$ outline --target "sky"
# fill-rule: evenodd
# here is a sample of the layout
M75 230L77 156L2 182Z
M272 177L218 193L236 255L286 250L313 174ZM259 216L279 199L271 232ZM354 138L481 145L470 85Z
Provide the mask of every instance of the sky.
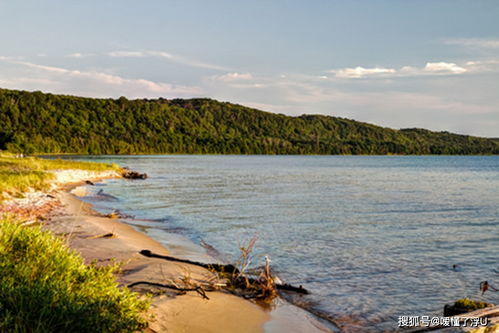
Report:
M224 0L150 0L136 1L120 0L50 1L0 0L0 87L93 97L164 98L207 97L289 115L320 114L342 117L394 128L423 128L489 137L499 137L499 1L495 0L364 0L313 0L305 1L283 0L254 0L250 1Z

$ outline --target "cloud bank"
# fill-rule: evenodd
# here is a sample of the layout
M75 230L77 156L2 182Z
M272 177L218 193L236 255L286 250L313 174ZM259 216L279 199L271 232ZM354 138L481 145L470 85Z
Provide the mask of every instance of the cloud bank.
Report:
M338 78L349 79L372 78L380 78L405 77L414 76L437 75L453 75L466 73L470 70L464 65L465 67L460 66L455 63L445 62L427 62L424 67L404 66L398 69L394 68L381 68L383 67L365 68L360 66L353 68L348 68L336 69L328 71Z
M5 77L0 81L5 87L9 87L21 89L39 89L42 82L44 91L66 93L96 97L115 97L123 95L132 98L151 97L189 97L203 95L203 91L200 87L176 85L162 82L156 82L141 78L127 78L113 74L95 71L87 71L73 70L60 67L50 66L23 61L6 59L0 59L19 66L24 67L23 76L10 77Z
M185 56L175 55L168 52L160 51L135 51L119 50L108 52L106 55L110 57L133 58L146 58L150 57L157 58L162 58L180 64L192 67L202 68L207 69L221 71L228 71L229 69L223 66L208 63L186 57Z
M454 45L466 47L471 48L495 49L499 49L499 39L487 39L473 38L469 38L467 39L456 39L446 40L444 43L448 45Z

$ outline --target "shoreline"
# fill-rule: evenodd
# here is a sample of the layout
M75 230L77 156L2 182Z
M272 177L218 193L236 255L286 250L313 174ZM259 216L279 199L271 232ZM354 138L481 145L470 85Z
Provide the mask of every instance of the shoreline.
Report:
M165 323L164 328L172 329L171 323L176 332L202 332L266 332L270 333L301 332L332 332L336 331L333 324L296 305L280 297L275 300L273 305L269 307L264 307L244 298L222 291L214 291L206 293L211 299L201 306L202 299L195 292L188 292L189 300L182 299L185 295L172 299L167 299L153 303L152 307L158 307L155 315L165 307L174 312L177 308L182 309L194 306L203 311L200 315L201 324L182 328L177 326L177 322L172 323L167 316L158 317ZM113 224L124 225L132 230L133 234L153 242L160 247L156 248L146 248L156 253L182 258L204 261L211 258L207 252L196 252L196 249L203 250L189 239L181 235L162 230L161 242L157 240L141 227L120 219L114 219L105 216L104 219L111 220ZM211 273L205 269L187 264L170 263L155 259L146 258L137 254L140 249L136 248L134 255L141 262L149 261L148 265L162 265L159 271L153 267L146 268L147 272L135 272L135 268L125 267L127 274L120 276L120 283L132 283L147 275L150 282L160 282L159 276L173 279L185 273L186 266L189 270L189 275L200 281ZM69 192L79 191L80 186L72 186L65 191L66 199L77 202L86 209L87 213L92 219L101 218L100 213L96 212L91 203L87 203L77 196ZM231 321L243 323L245 327L228 327L226 331L219 321L226 317ZM206 317L218 317L215 328L207 324ZM217 295L215 304L209 305L213 294ZM237 309L235 314L225 313L228 308ZM188 314L184 321L193 322L192 314ZM177 269L173 273L168 269L175 265ZM162 332L162 322L157 332ZM255 322L259 322L260 327L256 327ZM243 320L235 319L242 316ZM109 228L102 233L109 232ZM131 270L133 274L127 273ZM86 194L86 190L81 192Z
M115 219L96 215L91 206L63 190L58 197L61 202L66 215L55 216L43 227L57 234L70 234L68 241L70 247L78 251L87 262L95 261L99 264L106 264L114 260L127 263L122 266L121 271L117 278L120 285L127 285L134 282L144 280L161 284L166 279L173 279L184 274L184 270L188 271L193 279L202 280L208 271L197 267L189 267L185 264L177 264L165 263L157 259L145 258L138 253L141 249L146 249L166 255L170 252L162 245L144 234L137 231L132 227ZM210 301L204 300L194 292L189 292L181 297L167 290L164 294L153 296L151 305L150 312L156 319L150 322L149 331L154 332L195 332L199 331L212 332L263 332L262 327L268 317L258 306L232 295L216 292L209 292ZM132 290L142 293L148 291L156 292L160 291L148 288L133 287ZM113 237L96 237L96 236L113 233ZM191 309L197 309L198 315L192 314Z
M165 262L139 255L139 251L147 249L159 254L182 257L182 246L175 242L171 243L163 238L159 242L142 228L117 217L104 216L95 210L93 204L83 201L79 196L88 196L86 180L98 183L110 178L122 178L117 172L100 172L76 170L55 171L57 177L48 191L28 191L25 198L8 200L0 204L0 213L5 210L5 202L15 202L19 207L32 205L31 210L36 212L40 209L37 204L48 205L48 209L41 212L35 217L44 229L66 239L68 246L81 254L87 264L95 260L98 265L106 265L118 262L123 262L121 273L117 275L117 281L122 287L138 281L146 281L165 284L165 280L180 282L187 280L202 282L213 277L208 270L187 264ZM155 318L145 332L267 332L271 333L290 332L335 332L341 330L313 313L301 308L279 297L269 310L243 298L221 291L211 291L207 293L209 301L192 291L179 293L175 291L155 288L134 287L130 289L141 294L152 293L152 304L148 314ZM183 237L164 230L165 234ZM197 246L194 242L184 237L190 244ZM204 251L203 256L210 258L209 254ZM497 322L498 317L494 317L492 325Z
M111 178L122 178L115 172L94 172L67 170L54 173L56 177L50 190L26 193L26 198L9 200L0 205L0 210L8 210L15 206L14 213L18 213L21 208L27 211L22 215L29 225L41 220L42 228L65 238L69 247L79 253L87 264L95 260L99 266L120 262L124 263L116 279L122 287L138 281L163 283L167 280L179 284L188 280L199 283L212 279L214 274L203 268L186 264L172 263L140 255L139 251L146 249L165 255L171 255L168 245L162 244L132 225L118 218L106 217L94 210L92 205L81 200L78 196L85 195L85 181L99 182ZM331 328L325 326L311 314L289 303L283 299L277 299L272 310L266 309L256 303L223 291L211 291L207 293L209 300L202 299L197 293L192 291L181 293L166 289L135 286L130 289L140 294L153 293L149 313L154 318L146 332L270 332L274 333L287 332L332 332ZM183 257L179 251L179 246L175 246L175 256Z

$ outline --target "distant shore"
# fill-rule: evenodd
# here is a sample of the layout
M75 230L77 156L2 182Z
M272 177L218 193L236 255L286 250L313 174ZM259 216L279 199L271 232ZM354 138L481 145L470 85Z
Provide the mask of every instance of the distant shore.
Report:
M17 103L6 103L0 111L5 134L0 147L14 152L33 154L67 152L97 155L104 154L141 154L148 153L222 154L307 155L311 154L326 155L448 155L499 155L499 141L495 139L416 128L394 129L344 118L315 114L305 114L298 116L271 113L240 105L206 98L178 99L110 99L80 97L14 90L0 89L0 98ZM41 112L46 116L43 123L33 123L32 119L38 119Z

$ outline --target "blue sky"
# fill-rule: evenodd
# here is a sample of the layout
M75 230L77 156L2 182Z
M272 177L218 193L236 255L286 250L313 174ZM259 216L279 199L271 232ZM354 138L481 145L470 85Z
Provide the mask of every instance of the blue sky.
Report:
M99 97L208 97L242 104L273 112L297 115L308 113L334 115L396 128L419 127L499 138L499 1L424 0L308 1L276 0L258 1L165 1L92 1L0 1L0 87Z

